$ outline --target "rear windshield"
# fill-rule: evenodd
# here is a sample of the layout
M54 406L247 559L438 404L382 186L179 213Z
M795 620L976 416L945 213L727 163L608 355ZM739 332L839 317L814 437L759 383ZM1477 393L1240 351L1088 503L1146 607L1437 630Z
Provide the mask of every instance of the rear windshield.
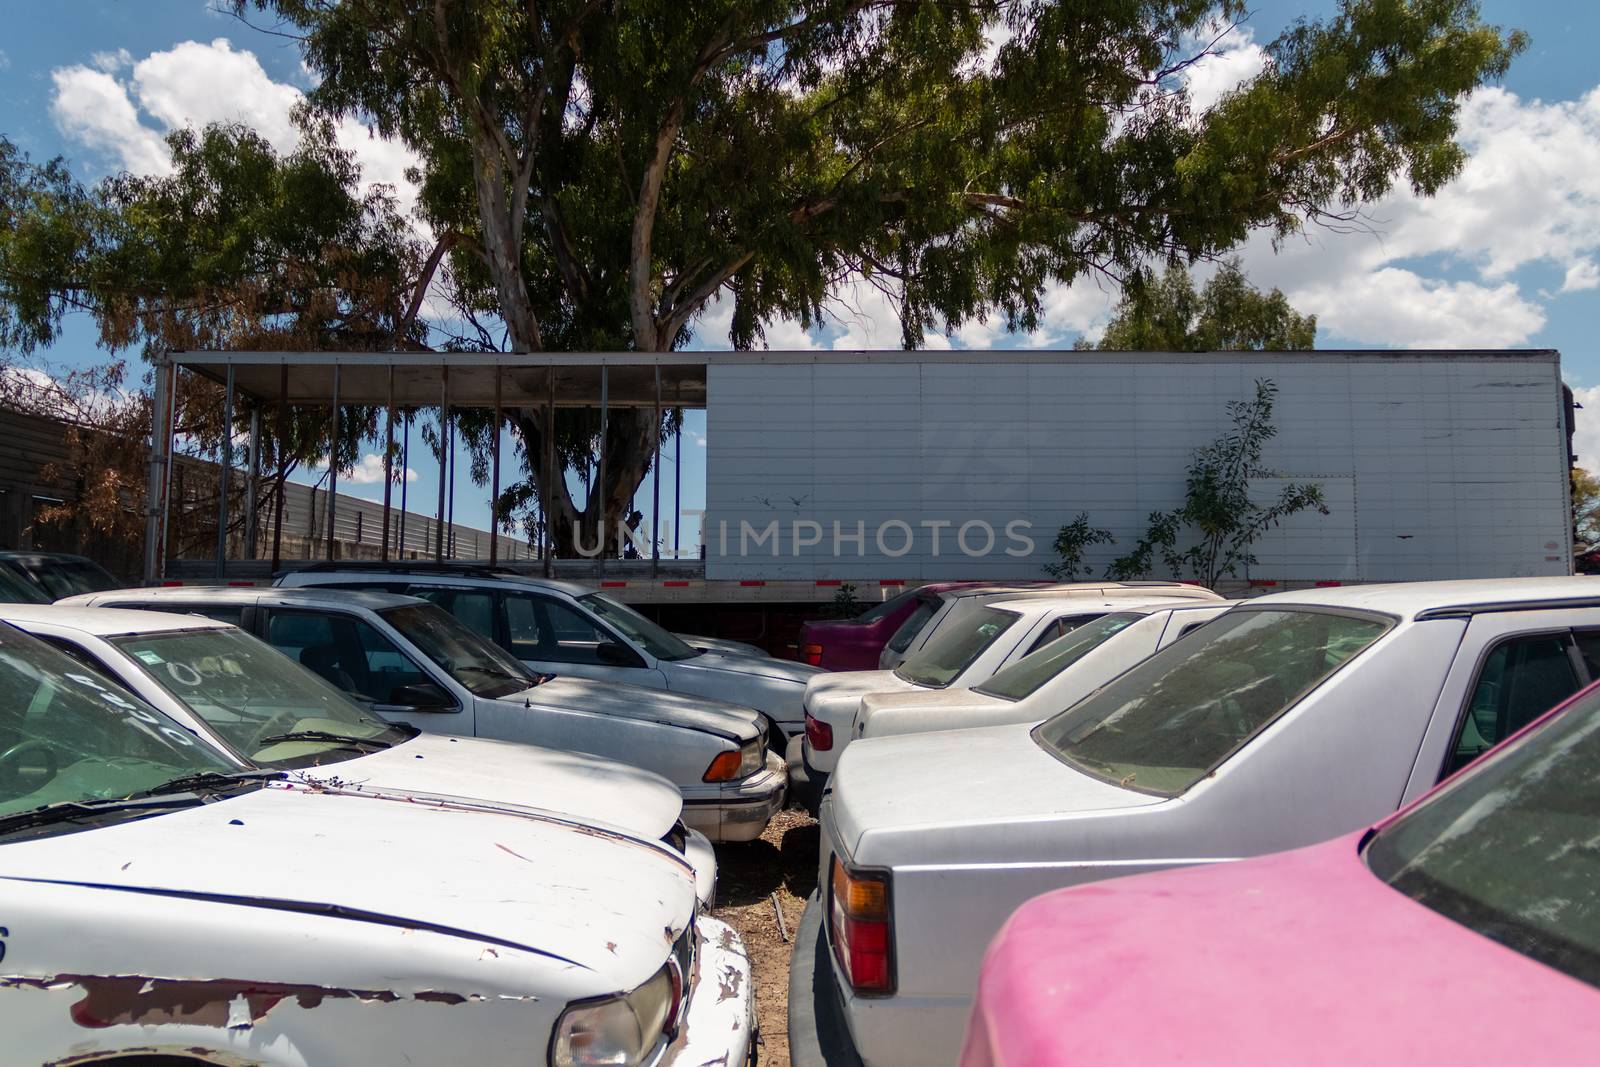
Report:
M1377 833L1364 855L1373 873L1397 890L1451 920L1524 955L1591 985L1600 986L1600 894L1596 855L1596 812L1600 810L1600 693L1593 693L1475 773L1467 776Z
M938 610L941 602L935 598L925 598L895 632L886 645L889 650L898 653L904 653Z
M924 647L897 667L894 673L901 679L923 687L940 688L950 684L1020 618L1016 613L982 606L961 620L954 620L950 626L942 626Z
M1393 622L1371 616L1299 609L1235 609L1139 664L1034 731L1035 740L1046 750L1081 771L1138 791L1170 796L1183 793L1390 628Z
M1110 614L1084 624L1006 667L980 686L974 687L974 691L1012 701L1018 701L1030 695L1046 682L1055 677L1115 635L1144 616L1136 613Z
M855 618L854 622L862 624L870 624L893 613L906 604L908 600L916 598L918 594L914 589L900 594L871 607Z

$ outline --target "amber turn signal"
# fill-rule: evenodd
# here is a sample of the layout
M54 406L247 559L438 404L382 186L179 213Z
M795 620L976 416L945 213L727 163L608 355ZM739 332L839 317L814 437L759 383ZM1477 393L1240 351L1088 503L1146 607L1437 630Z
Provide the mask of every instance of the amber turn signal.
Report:
M703 776L703 781L710 783L735 780L740 777L741 759L741 753L738 749L719 753L712 761Z

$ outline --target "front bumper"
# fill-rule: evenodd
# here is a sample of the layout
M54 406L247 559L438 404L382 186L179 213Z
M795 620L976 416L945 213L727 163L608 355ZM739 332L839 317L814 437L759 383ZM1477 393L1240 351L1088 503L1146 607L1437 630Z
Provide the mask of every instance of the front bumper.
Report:
M685 797L682 816L685 825L704 834L713 842L749 842L759 837L773 816L783 808L787 793L787 770L781 756L767 752L765 769L742 780L722 787L716 797Z
M808 900L798 929L790 967L788 998L788 1033L791 1067L862 1067L862 1062L853 1044L844 1013L842 998L835 979L823 926L823 907L819 893L814 893Z
M789 739L786 751L786 766L790 799L797 801L813 816L817 815L829 776L828 772L813 768L806 756L806 737L802 734Z
M698 946L688 1008L676 1038L658 1061L659 1067L698 1067L710 1063L738 1067L753 1063L758 1044L752 974L748 955L736 931L723 923L703 915L696 920Z

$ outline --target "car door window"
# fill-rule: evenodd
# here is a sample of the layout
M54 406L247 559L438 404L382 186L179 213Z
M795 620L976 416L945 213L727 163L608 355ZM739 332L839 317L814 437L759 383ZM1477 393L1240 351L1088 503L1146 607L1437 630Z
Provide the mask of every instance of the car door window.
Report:
M938 599L924 598L891 637L887 644L889 650L896 653L903 653L908 649L915 638L939 609L941 605Z
M1525 635L1506 640L1495 647L1484 661L1464 714L1445 770L1448 774L1467 764L1581 688L1583 684L1572 656L1572 637L1562 632Z
M1096 613L1060 617L1047 625L1027 651L1028 655L1051 643L1070 632L1100 617Z
M302 611L273 611L268 619L267 642L340 689L360 699L381 704L394 704L393 693L399 687L433 682L409 656L373 626L356 616Z
M434 586L415 585L405 591L409 594L437 604L479 635L492 642L497 640L494 624L493 594L485 591Z
M190 604L186 604L165 608L164 610L203 617L236 626L242 626L244 605Z

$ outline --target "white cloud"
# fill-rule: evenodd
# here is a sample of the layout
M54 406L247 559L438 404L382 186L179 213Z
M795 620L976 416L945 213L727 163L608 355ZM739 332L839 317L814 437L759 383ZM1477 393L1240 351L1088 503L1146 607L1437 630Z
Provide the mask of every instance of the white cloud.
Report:
M133 58L130 52L125 48L119 48L115 52L107 51L97 51L91 54L91 66L103 72L111 74L132 64Z
M138 174L170 173L170 157L162 136L174 129L217 122L238 122L253 128L280 152L292 151L300 136L291 119L291 111L304 97L296 86L272 80L251 51L234 48L229 40L219 37L207 43L185 41L135 61L125 49L114 53L94 53L91 66L77 65L52 71L56 91L50 109L63 135L109 156L120 167ZM360 160L364 182L392 185L402 211L409 213L416 203L417 189L405 176L405 169L416 164L416 157L400 143L372 136L363 124L346 118L337 128L337 142Z
M341 477L351 483L360 485L371 484L382 485L384 472L382 457L374 453L366 453L356 465L348 471L341 473ZM405 482L416 482L417 472L408 466L405 470Z
M1387 267L1368 273L1330 280L1324 284L1297 290L1291 301L1299 310L1317 313L1320 328L1334 335L1365 343L1378 343L1398 347L1437 348L1507 347L1523 344L1545 324L1545 311L1522 296L1517 287L1509 282L1490 287L1467 281L1452 282L1425 278L1409 270Z
M1188 89L1192 108L1196 114L1209 109L1228 93L1260 72L1266 64L1266 51L1254 41L1250 27L1240 27L1229 30L1216 23L1188 42L1188 47L1196 49L1211 45L1212 51L1184 70L1183 79Z
M4 70L10 67L10 59L8 55L4 50L0 50L0 70Z
M1571 264L1567 269L1560 292L1565 293L1582 291L1600 287L1600 268L1593 259L1583 258Z
M165 174L171 171L170 155L160 133L140 124L135 108L121 85L109 74L82 65L53 70L54 95L51 104L52 118L64 136L106 152L116 158L121 166L137 174Z

